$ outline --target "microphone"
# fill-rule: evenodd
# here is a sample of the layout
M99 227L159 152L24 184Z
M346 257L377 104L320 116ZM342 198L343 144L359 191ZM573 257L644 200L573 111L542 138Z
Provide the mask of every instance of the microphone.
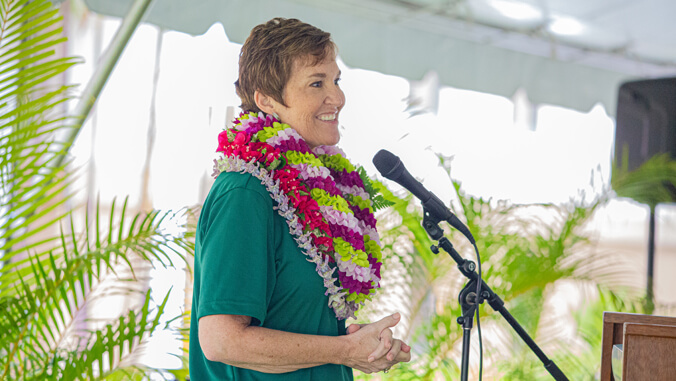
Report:
M388 151L383 149L376 154L373 159L373 163L382 176L396 182L408 190L416 197L421 200L424 210L437 219L446 221L460 232L474 245L475 241L470 231L444 204L438 197L428 190L410 174L401 161L400 158Z

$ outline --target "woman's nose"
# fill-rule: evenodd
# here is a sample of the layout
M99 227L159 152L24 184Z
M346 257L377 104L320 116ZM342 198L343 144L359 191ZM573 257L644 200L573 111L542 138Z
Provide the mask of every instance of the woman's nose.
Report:
M339 107L341 107L345 102L345 96L342 90L336 85L334 85L330 91L329 91L325 100L325 103Z

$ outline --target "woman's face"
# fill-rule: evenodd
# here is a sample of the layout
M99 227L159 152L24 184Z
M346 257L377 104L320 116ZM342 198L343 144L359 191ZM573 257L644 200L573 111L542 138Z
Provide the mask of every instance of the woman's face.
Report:
M341 73L333 56L329 55L324 61L314 66L308 66L308 60L297 59L294 63L291 75L283 91L283 95L286 107L272 100L274 110L279 116L282 122L290 125L302 136L311 148L321 145L336 145L340 138L338 130L338 115L345 102L345 96L338 84Z

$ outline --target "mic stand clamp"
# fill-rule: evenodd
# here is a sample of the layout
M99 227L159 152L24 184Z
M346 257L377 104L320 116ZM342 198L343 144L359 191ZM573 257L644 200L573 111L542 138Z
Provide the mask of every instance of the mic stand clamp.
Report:
M471 332L474 317L477 307L486 300L491 307L502 315L519 336L541 361L545 368L556 381L568 381L568 379L553 361L549 359L512 315L508 312L499 296L492 291L485 282L481 279L478 298L476 292L479 278L475 270L477 266L474 262L464 259L454 248L451 242L443 235L443 231L438 225L442 220L434 213L430 213L423 204L423 227L432 239L438 241L438 245L431 245L431 251L438 255L440 248L447 252L457 264L459 271L470 280L460 292L458 299L461 305L462 315L456 321L463 326L463 344L461 366L461 381L467 381L470 348Z

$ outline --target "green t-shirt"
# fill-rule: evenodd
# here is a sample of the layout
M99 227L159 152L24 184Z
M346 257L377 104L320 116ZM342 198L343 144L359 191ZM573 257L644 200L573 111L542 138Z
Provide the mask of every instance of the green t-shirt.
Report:
M268 374L206 360L199 343L198 320L203 316L219 314L245 315L252 317L252 324L272 329L305 334L336 336L345 334L345 322L337 319L334 312L329 307L322 278L316 272L315 267L299 249L286 222L273 208L273 200L259 180L249 174L227 172L219 175L204 204L197 228L189 354L191 381L216 380L299 380L344 381L353 379L351 367L330 364L281 374Z

